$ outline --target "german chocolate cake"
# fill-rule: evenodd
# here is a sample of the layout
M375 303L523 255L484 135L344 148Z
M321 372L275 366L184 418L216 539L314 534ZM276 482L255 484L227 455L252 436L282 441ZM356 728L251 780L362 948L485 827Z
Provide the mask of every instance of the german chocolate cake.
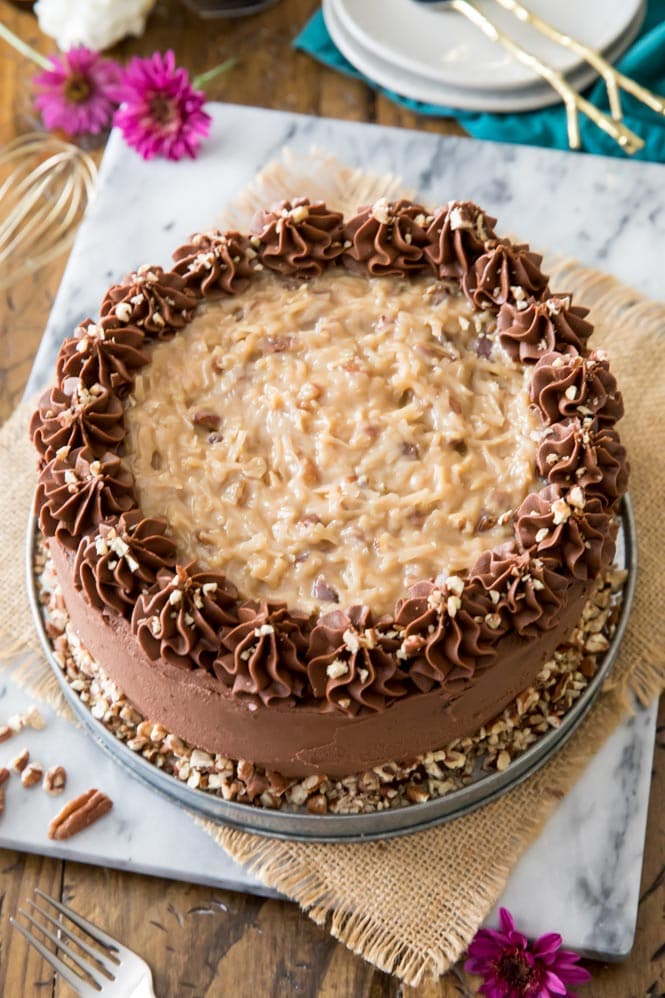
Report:
M196 748L286 781L310 777L338 779L388 763L408 761L477 731L533 683L543 665L575 629L590 595L614 558L617 504L627 486L627 461L614 425L622 414L622 399L604 352L589 350L587 311L550 288L536 253L495 234L495 221L470 202L452 202L433 211L409 201L380 201L348 217L301 197L259 212L249 233L211 231L194 235L174 253L174 267L143 266L107 291L96 320L86 319L59 349L55 385L42 396L30 426L41 464L35 507L73 629L85 648L141 715Z

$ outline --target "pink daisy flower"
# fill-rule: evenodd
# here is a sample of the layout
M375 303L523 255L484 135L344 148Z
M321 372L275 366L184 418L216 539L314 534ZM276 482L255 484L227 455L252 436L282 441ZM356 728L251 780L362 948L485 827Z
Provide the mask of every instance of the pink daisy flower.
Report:
M120 70L116 63L102 57L97 53L82 46L70 50L61 56L54 55L49 58L50 68L33 76L33 83L40 89L35 101L47 129L61 129L69 135L88 133L97 134L109 125L119 99Z
M481 929L469 946L469 958L465 964L465 971L484 977L478 993L491 998L576 998L567 985L585 983L591 975L577 964L580 958L575 953L561 949L562 936L552 933L543 935L530 946L526 937L515 929L512 915L504 908L500 908L501 931Z
M194 159L201 139L209 134L211 118L203 109L205 94L193 88L186 70L176 67L173 50L164 54L156 53L150 58L132 58L123 75L122 105L115 114L114 123L122 132L127 143L134 148L147 160L159 156L180 161L186 154Z

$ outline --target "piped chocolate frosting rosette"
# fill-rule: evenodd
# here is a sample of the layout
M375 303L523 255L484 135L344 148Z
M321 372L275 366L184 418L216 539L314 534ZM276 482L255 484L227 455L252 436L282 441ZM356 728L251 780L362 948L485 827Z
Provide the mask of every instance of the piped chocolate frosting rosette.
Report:
M445 206L437 210L429 222L427 229L428 244L425 248L425 258L437 277L458 280L471 270L477 258L483 254L486 241L497 238L493 228L497 220L485 214L477 205L471 202L451 201Z
M251 245L256 250L261 266L284 276L315 277L343 253L343 217L341 213L331 210L322 202L311 203L308 198L296 198L279 202L268 209L258 212L252 223Z
M306 615L289 612L284 603L265 601L258 605L245 605L238 608L238 625L223 633L219 654L214 664L214 672L235 696L257 698L267 705L275 701L292 702L302 695L305 686L308 619Z
M614 376L610 371L607 357L602 352L592 352L586 357L565 355L554 351L543 355L534 368L530 388L530 397L538 406L547 423L553 423L565 418L582 417L593 417L599 426L611 426L623 416L623 401Z
M210 232L195 234L173 253L174 266L172 271L181 277L186 287L202 297L212 299L240 293L246 289L254 272L252 261L257 258L256 250L252 248L248 237L236 232L221 233L218 229Z
M547 352L556 351L560 353L584 354L587 341L593 330L592 325L586 321L587 309L572 304L569 295L551 295L540 301L533 299L504 302L499 311L497 325L499 343L512 359L524 363L536 363Z
M485 243L484 252L475 261L473 265L461 278L461 286L468 299L479 309L496 310L506 302L524 300L531 296L539 298L545 294L549 278L540 270L541 256L531 252L527 244L514 244L504 239L492 239Z
M372 276L405 275L420 272L426 268L425 249L430 245L426 227L431 220L422 206L403 199L393 203L381 198L372 205L360 208L354 217L346 223L344 230L345 250L343 260L346 267L353 272L367 273Z
M122 399L131 391L136 373L139 369L149 363L149 356L145 349L145 336L137 326L119 327L107 330L103 323L96 323L87 318L75 331L74 337L67 338L63 343L59 353L56 372L59 383L62 384L72 378L77 378L86 389L90 390L97 383Z
M198 302L198 298L180 275L157 266L143 265L135 272L129 274L121 284L114 285L107 291L100 309L102 318L106 321L106 328L128 325L140 327L147 337L161 340L171 337L191 320Z
M237 622L237 591L221 573L199 571L193 562L185 566L177 565L175 572L160 569L153 587L139 596L132 615L132 629L141 648L151 660L162 659L170 664L186 670L200 668L212 673L222 629L233 627Z
M36 493L35 506L41 531L47 537L56 537L65 547L76 550L80 537L106 519L126 512L134 506L134 479L128 467L113 453L104 454L99 458L88 448L77 448L51 460L41 472Z
M144 517L140 510L134 509L128 512L100 523L95 532L82 538L77 551L74 569L74 584L84 595L88 603L100 610L109 608L121 616L129 618L140 593L155 583L158 572L164 569L174 571L176 556L176 545L167 534L168 523L162 519Z
M582 581L591 580L610 564L615 552L616 526L608 509L599 499L587 497L579 485L567 491L551 484L539 492L528 495L516 513L516 533L523 548L547 563L563 566L574 579Z
M421 581L410 588L408 597L398 602L395 612L395 624L403 634L398 656L407 663L409 679L420 692L428 692L436 686L446 687L456 680L470 678L476 670L490 665L496 658L496 643L507 631L506 621L497 611L491 600L478 585L469 585L459 576L451 576L441 585L431 581Z
M325 703L325 709L337 709L352 716L363 710L375 711L383 708L390 702L405 695L407 691L405 675L395 654L400 644L390 622L373 622L372 612L367 606L354 606L345 611L335 610L321 616L312 631L309 646L307 672L314 695Z
M97 457L116 448L125 437L123 405L115 393L97 382L87 388L78 377L65 378L61 385L48 390L41 396L38 408L31 418L30 431L35 446L47 462L64 449L86 447Z
M508 616L512 627L520 637L535 637L539 631L547 631L556 625L561 610L565 604L568 583L564 576L558 573L541 559L533 557L528 551L520 552L513 541L505 545L482 553L473 566L469 574L471 582L478 582L489 596L496 612Z
M581 486L588 497L595 496L603 502L613 504L626 492L629 467L625 450L616 431L612 427L601 426L587 416L584 420L572 419L557 422L546 428L539 444L536 460L539 474L551 484L564 487Z

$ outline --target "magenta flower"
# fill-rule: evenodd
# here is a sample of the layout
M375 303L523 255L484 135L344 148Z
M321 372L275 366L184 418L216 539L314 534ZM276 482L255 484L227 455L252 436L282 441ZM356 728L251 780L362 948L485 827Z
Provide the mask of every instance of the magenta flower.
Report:
M164 54L156 53L150 58L133 58L123 74L122 105L115 114L114 123L122 132L127 143L134 148L147 160L159 156L178 161L186 155L194 158L201 138L207 136L212 118L202 109L205 99L204 93L193 88L186 70L176 67L173 50Z
M465 969L468 973L481 975L484 979L478 993L489 998L576 998L567 985L583 983L590 979L590 974L577 964L579 956L572 951L561 950L561 936L553 933L543 935L530 946L526 937L515 929L512 915L504 908L500 908L501 931L481 929L470 944Z
M116 63L82 46L70 50L61 56L52 55L49 59L50 67L33 77L33 82L40 90L34 102L40 111L45 125L48 129L61 129L69 135L88 133L97 134L109 125L114 111L119 101L120 70Z

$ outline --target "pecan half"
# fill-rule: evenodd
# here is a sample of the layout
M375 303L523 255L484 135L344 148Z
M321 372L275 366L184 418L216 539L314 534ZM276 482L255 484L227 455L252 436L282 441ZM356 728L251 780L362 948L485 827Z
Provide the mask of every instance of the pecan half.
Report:
M66 804L57 816L53 818L48 827L48 838L59 840L66 839L82 831L110 811L113 805L112 800L100 791L93 788Z

